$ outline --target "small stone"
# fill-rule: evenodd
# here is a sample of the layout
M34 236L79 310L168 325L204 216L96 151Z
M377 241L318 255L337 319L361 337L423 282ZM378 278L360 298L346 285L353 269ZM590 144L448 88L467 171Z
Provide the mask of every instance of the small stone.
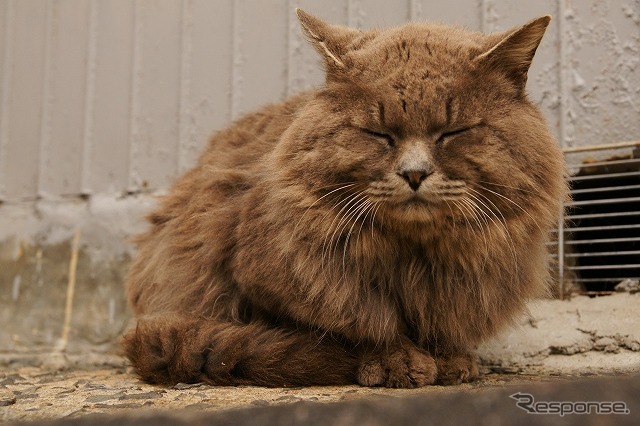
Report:
M94 408L99 409L124 409L141 408L145 406L149 406L154 404L152 403L154 402L148 401L143 404L137 403L132 403L110 404L96 404L95 403Z
M157 391L152 391L144 393L132 394L128 394L119 396L118 400L127 400L150 399L154 399L161 398L166 391L162 390L155 390Z
M82 409L74 411L64 416L64 418L76 418L85 415L91 411L83 407Z
M107 389L107 386L103 384L95 383L86 383L84 387L86 389L103 389L101 390ZM78 383L80 383L79 381Z
M291 395L284 395L286 396L282 396L276 399L276 401L290 402L299 401L301 400L301 398Z
M628 278L630 279L625 279L618 284L614 288L616 292L626 292L634 294L640 291L640 279L632 279Z
M209 404L202 402L198 403L196 403L188 405L184 407L185 409L189 410L193 409L194 410L202 410L211 409L215 407L214 405Z
M85 402L96 403L100 403L111 400L120 398L121 397L125 395L122 391L118 393L112 394L104 394L94 395L88 396L85 400Z
M62 398L66 397L70 394L76 392L76 389L67 389L60 391L56 396L56 398Z
M14 394L10 391L5 389L0 389L0 406L8 406L12 405L16 403L16 398Z
M178 383L172 387L172 389L179 390L185 390L189 389L198 388L206 386L206 384L204 383L196 383L192 384L182 383Z
M623 339L623 345L628 349L632 351L640 351L640 343L629 336L625 336Z
M260 406L268 406L269 404L269 402L265 400L259 399L261 400L257 400L251 401L252 406L253 405Z
M24 393L22 394L20 394L16 395L16 398L21 400L24 399L34 399L39 397L39 395L35 393L26 394Z
M615 353L619 352L619 348L618 344L616 340L610 337L603 337L598 339L594 343L594 349L604 351L604 352Z
M16 381L16 379L20 378L22 379L19 375L15 374L11 374L3 377L0 380L0 386L9 385L13 385Z
M489 372L495 374L514 375L523 373L522 372L522 368L509 366L492 366L489 368Z

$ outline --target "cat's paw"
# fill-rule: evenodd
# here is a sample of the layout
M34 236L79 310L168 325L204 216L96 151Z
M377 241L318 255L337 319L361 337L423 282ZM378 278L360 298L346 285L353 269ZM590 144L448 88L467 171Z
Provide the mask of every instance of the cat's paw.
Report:
M436 378L437 370L434 359L426 352L415 347L404 347L389 351L364 357L358 369L357 376L358 383L364 386L381 386L393 388L415 388L433 384Z
M438 373L437 384L446 385L454 385L469 382L478 377L479 373L478 365L474 356L470 354L466 354L464 355L456 355L444 357L437 357L436 362Z
M199 381L199 373L204 363L204 359L201 352L189 350L183 343L184 339L192 339L197 329L192 321L183 320L179 317L155 318L142 317L138 321L137 326L123 337L123 341L125 353L141 376L149 383L168 384Z

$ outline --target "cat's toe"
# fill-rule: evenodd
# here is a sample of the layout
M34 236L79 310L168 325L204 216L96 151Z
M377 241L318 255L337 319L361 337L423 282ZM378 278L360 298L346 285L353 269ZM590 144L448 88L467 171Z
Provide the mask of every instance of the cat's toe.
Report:
M438 371L437 383L443 385L455 385L472 381L479 375L479 371L477 363L475 359L472 355L462 355L460 356L454 356L450 357L436 358L436 362Z
M360 385L365 386L380 386L384 384L386 377L385 371L379 358L377 359L373 358L362 362L357 373L357 380Z
M416 348L413 348L407 351L408 355L409 376L411 383L415 384L415 387L420 387L433 384L435 382L437 375L437 366L433 357L432 357L427 353Z
M437 375L437 369L434 359L427 353L416 348L401 348L396 350L378 355L367 359L362 362L358 371L358 383L365 386L383 386L393 388L414 388L429 385L434 383Z

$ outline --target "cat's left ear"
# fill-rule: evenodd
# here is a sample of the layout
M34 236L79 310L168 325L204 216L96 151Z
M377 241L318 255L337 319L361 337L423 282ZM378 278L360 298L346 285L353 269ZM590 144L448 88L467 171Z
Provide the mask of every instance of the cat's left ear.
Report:
M551 19L551 16L547 15L535 19L515 30L510 32L485 52L476 57L474 60L492 69L496 69L504 73L515 83L519 90L523 92L526 84L528 71L535 53Z
M348 67L345 63L345 54L347 53L350 42L356 37L362 34L360 31L345 27L329 24L313 16L298 8L296 13L306 36L314 47L324 58L326 62L329 74L337 72L343 71Z

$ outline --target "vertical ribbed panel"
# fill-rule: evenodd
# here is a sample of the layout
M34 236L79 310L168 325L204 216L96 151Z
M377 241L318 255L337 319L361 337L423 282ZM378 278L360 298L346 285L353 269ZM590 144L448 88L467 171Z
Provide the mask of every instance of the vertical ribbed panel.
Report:
M0 69L1 74L0 85L0 201L7 200L6 176L2 175L5 169L5 161L9 138L6 124L8 121L10 88L11 74L11 65L13 26L13 8L11 0L0 0L0 21L1 25L0 30Z
M396 1L378 2L375 7L370 7L370 1L362 0L349 0L349 25L365 29L384 28L399 25L410 20L410 12L409 1Z
M181 2L170 0L156 0L152 1L138 0L136 4L136 20L134 56L134 95L132 123L130 170L130 190L134 191L167 186L176 175L178 168L178 160L177 156L179 139L178 123L179 119L181 58L181 25L182 7Z
M44 196L77 194L82 192L81 184L84 148L86 99L87 85L87 68L90 15L90 2L83 0L67 0L53 2L48 43L49 49L47 76L45 80L44 112L46 124L44 125L41 149L39 184L39 193Z
M193 0L181 0L182 4L181 17L181 36L180 59L181 66L179 77L179 107L178 126L179 138L178 151L176 152L178 164L177 163L178 172L185 170L188 166L187 155L188 149L194 145L190 135L191 131L190 119L192 112L190 101L190 95L192 87L192 81L191 76L192 72L193 46Z
M0 201L12 202L74 195L164 189L178 173L191 167L214 130L224 128L230 120L258 107L322 83L324 77L321 60L304 39L293 10L298 6L332 23L365 28L395 26L407 20L447 22L485 31L504 30L546 13L555 15L534 61L529 77L530 98L542 107L554 131L566 146L585 145L637 138L640 133L640 74L638 68L640 5L634 0L579 1L555 0L524 2L513 0L403 0L395 2L379 0L272 0L260 2L241 0L0 0Z
M419 21L438 22L463 26L473 30L481 30L481 0L450 0L442 1L420 0L414 0L414 20Z
M231 81L233 0L183 0L182 29L182 73L180 127L180 172L192 167L213 131L224 127L230 119L230 109Z
M253 2L249 1L236 1L234 15L234 83L233 88L234 92L233 113L234 118L267 103L282 99L287 89L287 28L289 11L286 0Z
M2 85L2 158L0 174L1 186L5 188L4 194L7 200L32 199L37 196L41 133L42 127L42 115L44 103L43 88L47 79L45 74L47 27L47 13L53 5L49 2L9 0L5 7L5 21L7 25L3 30L6 38L4 44Z
M86 42L86 71L84 111L83 124L83 133L82 138L84 142L82 156L81 175L80 190L82 194L90 194L93 192L92 177L92 152L94 141L94 109L96 101L96 77L98 38L98 11L98 0L90 0L88 36Z
M132 113L131 103L133 87L132 83L134 26L134 2L129 0L96 1L93 7L97 9L95 66L94 77L94 94L91 98L91 111L87 114L92 114L90 140L91 145L89 170L91 190L95 193L118 193L127 190L129 182L129 170L130 128Z

